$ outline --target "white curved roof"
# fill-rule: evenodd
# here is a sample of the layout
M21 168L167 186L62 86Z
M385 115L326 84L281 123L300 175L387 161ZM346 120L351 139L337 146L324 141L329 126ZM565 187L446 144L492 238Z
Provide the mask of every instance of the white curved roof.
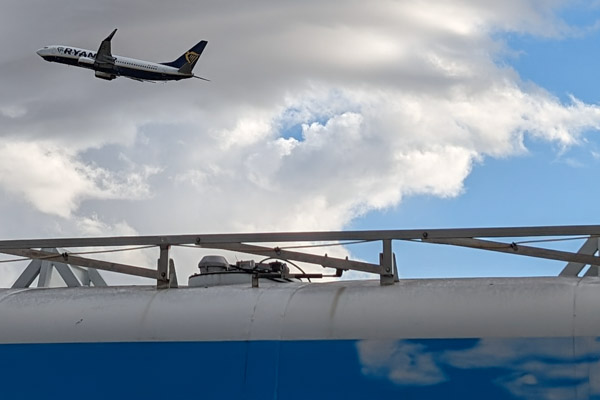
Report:
M600 336L600 314L597 310L600 299L600 278L475 278L470 279L445 279L405 280L390 286L380 286L379 281L346 281L326 283L269 285L253 288L248 285L204 288L186 288L157 290L153 287L127 287L28 289L0 289L0 343L82 342L182 341L285 340L421 338L540 337Z

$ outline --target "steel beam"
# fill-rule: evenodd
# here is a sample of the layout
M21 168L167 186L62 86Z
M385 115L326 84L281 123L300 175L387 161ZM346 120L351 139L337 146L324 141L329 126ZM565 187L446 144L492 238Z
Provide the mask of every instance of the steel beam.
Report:
M599 275L599 267L596 265L590 265L587 271L585 272L584 277L588 277L593 276L598 277ZM600 249L600 239L594 238L596 241L596 246L597 250ZM592 253L595 254L595 253L596 252Z
M475 239L458 238L456 239L428 239L423 241L440 244L445 244L479 249L540 258L548 259L571 262L575 262L593 265L600 265L600 257L595 256L547 249L526 246L492 241Z
M17 279L12 286L12 288L25 288L29 287L40 273L41 269L42 261L38 259L33 259L28 265L25 269Z
M50 268L55 268L61 277L65 284L69 287L76 287L81 286L81 283L74 273L71 269L70 266L64 263L55 261L50 263ZM55 254L59 254L59 251L55 248L43 248L42 251ZM48 286L49 282L44 286Z
M91 281L89 275L88 270L89 269L78 266L69 264L68 266L75 275L79 281L80 281L82 286L91 286Z
M599 271L598 266L593 265L592 264L586 272L585 271L584 277L597 276L595 277L599 276Z
M99 287L103 286L104 287L108 285L98 271L94 268L88 268L87 271L89 275L90 281L94 286Z
M286 260L303 262L315 264L325 267L335 268L345 270L355 270L377 274L381 274L382 270L379 265L362 262L331 257L290 251L281 249L243 244L232 244L218 243L210 244L200 245L204 248L212 248L239 252Z
M52 261L57 261L74 265L85 267L143 277L157 279L158 275L156 270L116 263L90 259L66 254L55 254L50 252L27 249L0 249L0 253L8 254L30 258L43 260L42 264Z
M9 240L0 241L0 249L55 247L66 248L99 246L143 246L150 245L154 246L191 244L242 243L343 241L362 240L372 241L379 240L441 239L456 238L469 238L478 237L483 238L553 236L600 236L600 225L577 225L571 226L502 227L489 228L429 229L395 230L296 232L250 233L226 234L207 234L185 235L110 237L45 239Z
M599 239L594 237L595 238L588 238L581 247L578 251L578 254L594 255L598 251ZM585 263L577 262L569 262L561 272L558 276L578 276L585 266Z
M51 278L52 277L53 267L51 263L50 262L46 260L42 260L41 265L40 274L39 274L37 286L41 288L45 287L49 287Z
M81 286L81 284L71 269L67 264L59 262L53 262L52 264L59 274L67 286L68 287L76 287Z

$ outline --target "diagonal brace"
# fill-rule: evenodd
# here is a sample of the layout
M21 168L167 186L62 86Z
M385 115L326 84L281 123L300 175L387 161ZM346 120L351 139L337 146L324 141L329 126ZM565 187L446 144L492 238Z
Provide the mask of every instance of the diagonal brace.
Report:
M558 276L578 276L583 269L587 263L578 262L574 262L570 261L561 272ZM590 237L584 243L581 247L578 252L579 254L594 255L598 249L598 238L594 237L594 238Z
M66 253L59 254L43 251L28 249L0 249L1 253L30 258L51 261L56 261L73 265L126 274L154 279L158 279L158 275L157 270L154 270L128 265L91 259L70 255Z
M331 257L291 251L275 248L251 245L240 243L210 243L199 245L204 248L210 248L226 250L258 255L267 257L271 257L286 260L310 263L320 265L324 267L335 268L345 270L354 270L377 274L386 274L380 265Z
M453 245L463 247L473 248L519 255L540 258L594 265L600 265L600 257L584 254L532 247L520 245L513 243L512 244L471 238L455 238L453 239L423 239L424 242Z

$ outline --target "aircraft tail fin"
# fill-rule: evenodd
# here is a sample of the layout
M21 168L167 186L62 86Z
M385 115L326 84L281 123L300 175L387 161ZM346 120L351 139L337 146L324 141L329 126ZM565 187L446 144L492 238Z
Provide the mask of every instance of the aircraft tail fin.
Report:
M207 44L207 41L203 40L198 43L193 47L174 61L161 64L174 67L179 69L179 72L186 74L191 74L194 67L196 63L200 57L203 51Z

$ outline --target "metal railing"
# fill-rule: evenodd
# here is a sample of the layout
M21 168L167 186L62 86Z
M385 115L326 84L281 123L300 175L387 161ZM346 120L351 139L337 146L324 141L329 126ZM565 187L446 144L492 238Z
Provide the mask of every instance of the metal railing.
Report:
M168 255L172 246L188 246L232 251L291 261L309 263L341 270L351 270L378 274L382 285L392 284L399 279L393 251L393 241L413 241L449 245L568 262L560 276L578 276L586 265L591 266L585 275L598 275L599 257L594 255L599 249L600 225L578 225L572 226L507 227L487 228L429 229L346 231L245 233L149 236L139 236L10 240L0 240L0 253L13 255L35 260L41 260L155 279L159 288L177 287L177 278L173 261ZM160 251L156 269L146 268L82 257L82 253L65 251L59 254L48 249L64 248L136 246L155 247ZM381 242L382 246L378 264L318 255L292 250L313 245L299 246L283 246L287 243L307 243L330 242L340 245L350 242ZM577 253L530 246L529 244L575 239L586 240ZM13 287L26 287L41 273L38 263L32 262ZM533 240L504 242L493 240L489 238L534 238Z

